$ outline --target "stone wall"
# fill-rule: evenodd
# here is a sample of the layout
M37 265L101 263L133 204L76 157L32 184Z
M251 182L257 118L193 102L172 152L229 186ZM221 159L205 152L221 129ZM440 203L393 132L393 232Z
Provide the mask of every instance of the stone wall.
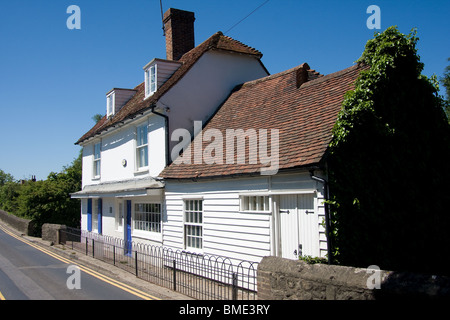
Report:
M427 299L450 299L450 278L448 277L378 270L370 268L366 269L332 265L320 264L311 265L304 262L273 257L265 257L258 266L258 299L263 300L373 300L414 298Z
M64 235L61 235L59 231L64 229L65 231L66 227L65 225L53 224L43 224L42 229L42 239L48 241L52 242L54 244L58 244L66 241L60 241L62 236L64 237Z
M34 222L30 220L21 218L18 217L7 213L7 212L0 210L0 220L9 225L20 232L26 235L31 236L35 235L37 230L36 231L36 226Z

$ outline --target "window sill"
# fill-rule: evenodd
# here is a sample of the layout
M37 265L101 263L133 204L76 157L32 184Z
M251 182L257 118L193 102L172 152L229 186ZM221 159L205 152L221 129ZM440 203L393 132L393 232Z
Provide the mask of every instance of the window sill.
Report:
M159 242L162 242L162 233L153 232L147 231L137 230L133 230L132 235L132 237L135 237L143 239L148 240Z
M145 100L153 96L156 92L157 91L154 91L147 94L146 92L144 99Z
M134 171L134 175L141 175L148 174L149 172L149 171L148 167L145 167L145 168L137 170L138 171Z
M204 254L204 249L194 248L187 247L181 251L185 254L190 254L199 256L203 256Z
M239 213L246 214L272 214L272 212L270 211L258 211L244 210L240 210Z

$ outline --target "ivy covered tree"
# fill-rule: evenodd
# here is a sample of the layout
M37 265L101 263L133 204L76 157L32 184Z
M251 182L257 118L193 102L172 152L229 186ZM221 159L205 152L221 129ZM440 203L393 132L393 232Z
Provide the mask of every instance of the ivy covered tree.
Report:
M448 266L444 263L450 252L450 216L448 207L450 202L448 183L450 176L450 127L444 113L444 100L438 96L437 79L422 75L423 65L417 53L416 45L418 40L415 30L408 35L401 34L396 27L390 27L385 32L376 34L366 45L365 50L358 62L367 65L368 69L362 72L355 84L355 89L347 93L333 133L328 162L328 171L331 197L329 201L332 220L332 260L341 264L362 267L376 265L385 270L406 270L420 272L448 273Z

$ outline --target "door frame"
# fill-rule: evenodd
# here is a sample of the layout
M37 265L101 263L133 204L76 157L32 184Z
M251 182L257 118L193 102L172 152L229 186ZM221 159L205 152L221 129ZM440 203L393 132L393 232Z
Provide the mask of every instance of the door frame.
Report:
M279 257L283 257L282 248L282 228L281 224L282 222L280 210L283 210L281 203L281 197L287 195L297 195L297 200L296 212L291 214L297 214L297 228L299 223L299 207L298 209L299 198L298 196L305 195L310 195L313 199L313 206L314 214L317 218L319 223L319 212L317 204L317 190L307 190L305 191L288 192L273 194L272 199L272 239L272 243L271 247L272 255ZM317 240L320 241L320 232L317 228ZM320 256L320 246L318 242L317 247L319 251L317 256ZM300 230L298 230L298 242L300 242Z
M124 200L124 211L125 209L124 216L124 227L123 225L124 233L124 246L125 254L131 254L132 246L132 200Z

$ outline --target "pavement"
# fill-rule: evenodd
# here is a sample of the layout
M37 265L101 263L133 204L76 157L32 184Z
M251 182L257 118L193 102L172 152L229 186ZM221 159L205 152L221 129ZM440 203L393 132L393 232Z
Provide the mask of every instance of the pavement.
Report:
M42 238L27 236L21 233L9 225L1 221L0 223L11 232L31 242L66 258L74 261L74 264L79 264L90 268L111 278L131 286L151 295L159 298L163 300L196 300L192 298L174 291L167 288L156 285L136 277L136 276L115 266L73 250L67 248L60 245L55 245L51 242L40 239Z

